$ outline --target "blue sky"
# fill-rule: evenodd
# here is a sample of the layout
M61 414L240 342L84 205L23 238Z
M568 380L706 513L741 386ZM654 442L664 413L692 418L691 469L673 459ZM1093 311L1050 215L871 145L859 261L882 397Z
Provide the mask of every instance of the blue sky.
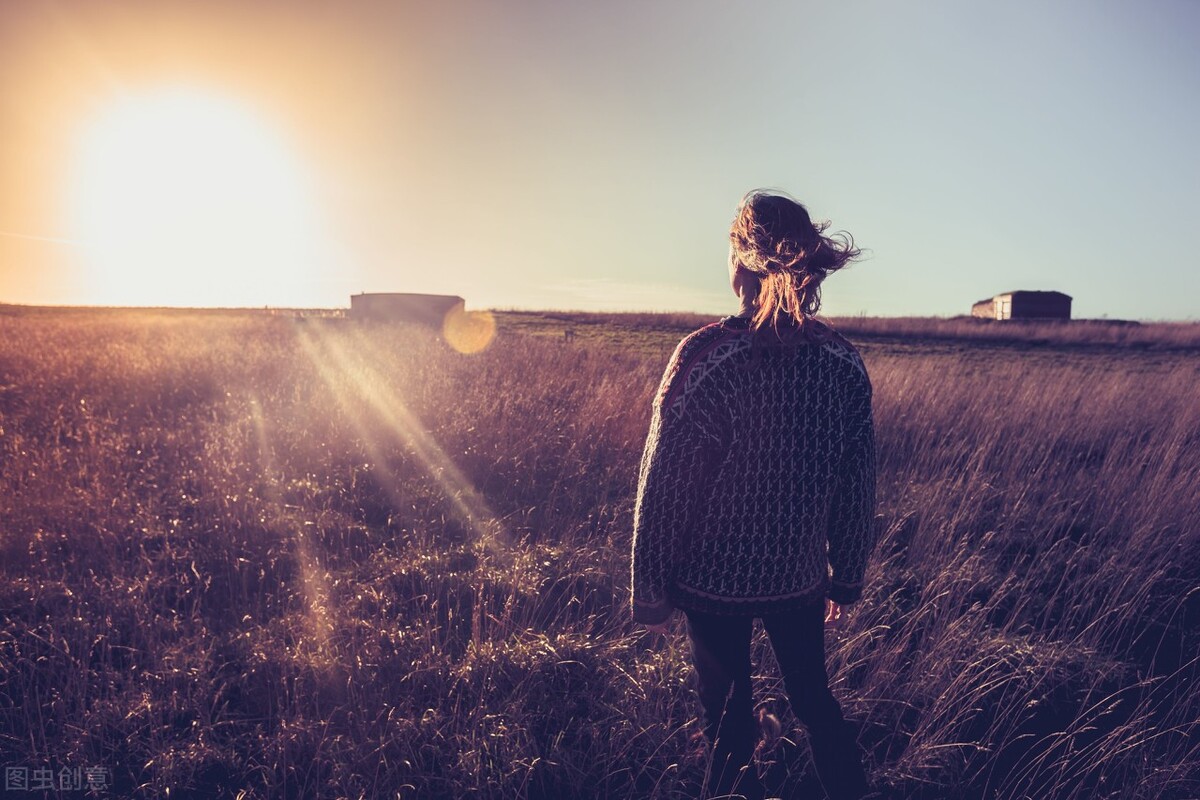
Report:
M89 256L61 209L79 179L69 168L86 120L118 99L183 82L251 108L303 171L319 233L305 267L291 272L266 257L205 279L197 259L179 259L178 275L164 262L162 296L146 290L126 301L178 304L188 281L209 281L213 304L345 306L356 291L429 291L461 294L475 307L730 310L725 268L727 228L740 195L756 186L782 188L855 237L869 257L827 283L825 311L832 314L955 315L982 297L1011 289L1056 289L1075 296L1075 316L1195 320L1200 273L1189 233L1200 212L1200 2L913 3L538 2L457 4L345 3L55 3L13 2L0 9L0 122L8 133L0 170L0 301L46 303L121 302L121 276ZM264 281L236 279L261 267Z

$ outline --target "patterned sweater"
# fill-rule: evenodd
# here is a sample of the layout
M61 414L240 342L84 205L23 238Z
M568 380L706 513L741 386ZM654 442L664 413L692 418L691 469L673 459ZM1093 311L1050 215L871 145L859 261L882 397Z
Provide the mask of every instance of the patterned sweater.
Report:
M675 607L730 614L763 615L829 597L843 604L859 600L866 562L874 543L875 461L870 382L860 356L848 341L824 327L826 335L810 340L797 336L785 342L754 335L745 318L730 317L694 332L679 344L666 370L654 404L652 421L641 464L634 520L632 571L634 620L651 625L667 620Z

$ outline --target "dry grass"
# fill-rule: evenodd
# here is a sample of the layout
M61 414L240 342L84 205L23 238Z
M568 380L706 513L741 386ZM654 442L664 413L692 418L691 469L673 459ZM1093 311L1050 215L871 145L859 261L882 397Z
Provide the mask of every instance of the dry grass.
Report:
M627 622L627 553L635 469L671 329L690 320L641 320L654 334L630 351L601 336L573 341L525 335L503 318L500 338L482 354L461 356L420 330L241 314L124 313L0 315L0 621L0 760L11 766L108 765L118 796L373 797L688 797L704 778L684 639L643 636ZM835 683L868 748L872 776L906 798L1182 798L1200 795L1197 744L1197 540L1200 533L1200 410L1192 399L1198 366L1187 356L1155 361L1071 351L988 363L964 350L897 353L867 350L876 387L882 539L867 594L845 631L830 640ZM759 638L763 705L782 714L781 691ZM762 751L763 763L786 775L792 750L787 738Z
M1184 350L1200 349L1200 322L1165 322L1145 323L1117 320L1016 320L998 321L965 317L943 318L883 318L849 317L836 320L839 329L853 337L874 337L925 340L966 340L975 342L1013 343L1040 346L1097 348L1115 345L1131 349Z

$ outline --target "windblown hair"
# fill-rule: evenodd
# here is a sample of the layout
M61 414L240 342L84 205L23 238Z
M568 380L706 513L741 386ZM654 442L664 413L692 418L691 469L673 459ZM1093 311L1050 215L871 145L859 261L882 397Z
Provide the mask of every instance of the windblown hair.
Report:
M752 319L752 327L759 332L768 322L778 336L780 323L803 330L806 322L816 314L821 304L820 285L829 274L844 267L862 254L848 233L840 232L827 236L823 235L830 223L826 221L814 223L803 205L784 195L757 190L746 195L740 204L730 232L734 267L758 278L757 309Z

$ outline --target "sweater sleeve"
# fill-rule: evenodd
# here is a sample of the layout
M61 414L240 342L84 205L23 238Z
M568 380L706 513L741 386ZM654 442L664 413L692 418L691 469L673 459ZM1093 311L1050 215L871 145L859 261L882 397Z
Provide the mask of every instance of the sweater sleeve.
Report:
M684 357L686 341L676 351L667 369L654 404L651 424L640 466L632 549L632 604L634 621L646 624L659 624L670 618L673 607L666 591L673 579L678 540L690 526L712 458L719 453L722 440L710 397L703 396L711 387L685 387L689 369Z
M847 427L847 438L833 496L828 533L828 555L832 573L829 597L840 604L854 603L861 598L865 568L874 543L874 527L876 476L875 445L871 406L871 386L864 376L865 385L855 391Z

